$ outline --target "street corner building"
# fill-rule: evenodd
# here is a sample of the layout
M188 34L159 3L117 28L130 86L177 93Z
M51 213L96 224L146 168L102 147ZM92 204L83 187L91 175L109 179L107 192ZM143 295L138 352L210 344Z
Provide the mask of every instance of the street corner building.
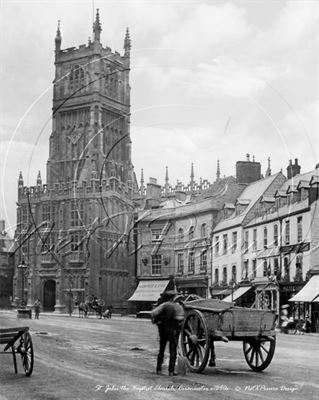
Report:
M131 42L128 30L123 32L124 42L123 55L101 44L100 37L102 29L98 10L93 27L93 38L86 44L62 50L62 38L59 24L55 39L55 75L53 85L52 131L49 144L49 157L47 163L47 181L44 185L39 172L35 186L25 187L22 172L18 181L17 229L15 235L15 253L14 298L23 298L29 307L39 297L44 310L64 312L73 300L84 301L86 296L94 295L120 310L125 308L134 283L134 242L133 238L134 210L133 195L137 188L131 157L130 120L130 87L129 83Z

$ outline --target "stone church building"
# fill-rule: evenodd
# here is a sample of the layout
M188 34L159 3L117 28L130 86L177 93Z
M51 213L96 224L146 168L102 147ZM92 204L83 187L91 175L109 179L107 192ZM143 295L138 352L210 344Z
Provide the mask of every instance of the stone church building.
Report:
M55 40L55 74L53 86L52 132L50 136L46 183L44 185L39 172L35 186L25 187L22 172L19 177L18 186L17 230L15 235L16 247L16 269L14 279L14 298L24 299L29 307L39 297L44 310L65 311L73 299L84 300L87 295L95 295L117 309L126 308L126 300L134 287L135 264L133 228L134 222L134 210L133 195L137 188L131 157L130 120L130 86L129 82L131 42L128 29L125 36L123 55L102 45L100 39L102 29L98 10L93 27L93 37L87 44L62 50L62 39L59 25Z

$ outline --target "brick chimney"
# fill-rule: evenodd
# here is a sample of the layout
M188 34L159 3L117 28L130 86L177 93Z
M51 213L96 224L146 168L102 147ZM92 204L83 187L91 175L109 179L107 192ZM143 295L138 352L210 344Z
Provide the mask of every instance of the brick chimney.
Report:
M149 181L149 183L147 183L146 194L146 198L147 204L149 208L155 207L159 205L161 200L161 186L157 184L157 182L156 178L151 178L150 176Z
M298 165L298 160L296 157L294 164L292 164L292 160L289 160L289 164L287 168L287 178L290 179L295 176L299 174L300 174L301 168L302 167Z
M250 154L246 154L246 161L237 161L236 164L236 177L237 183L246 183L246 184L257 181L257 180L261 179L261 165L259 162L255 162L255 160L253 156L253 161L250 160Z

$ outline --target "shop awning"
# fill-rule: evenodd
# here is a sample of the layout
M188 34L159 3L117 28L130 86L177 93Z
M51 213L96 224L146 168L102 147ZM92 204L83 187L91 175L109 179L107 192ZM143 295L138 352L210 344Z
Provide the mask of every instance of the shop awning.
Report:
M257 256L258 259L268 258L275 257L279 256L279 249L278 247L274 247L272 248L268 248L259 252Z
M212 297L217 296L228 295L231 291L231 289L227 289L229 288L225 289L212 289L211 292Z
M319 296L319 275L315 275L310 278L310 279L306 285L294 296L290 299L289 300L289 301L294 302L310 302L317 301L317 296Z
M312 302L317 302L315 303L319 302L319 295L314 299L313 298Z
M233 293L233 295L230 295L223 299L223 301L230 302L234 301L238 299L242 296L250 289L251 289L251 286L244 286L236 289Z
M160 296L160 294L164 292L169 282L169 280L144 280L139 282L138 286L134 293L128 300L129 301L133 301L156 302Z

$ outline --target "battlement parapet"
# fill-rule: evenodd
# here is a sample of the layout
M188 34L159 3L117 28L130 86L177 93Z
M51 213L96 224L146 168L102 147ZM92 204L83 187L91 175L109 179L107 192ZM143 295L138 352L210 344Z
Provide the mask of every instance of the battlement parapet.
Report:
M129 181L125 184L115 177L111 177L109 178L100 180L96 178L93 178L88 181L82 181L80 182L74 181L55 183L51 185L46 184L28 187L28 186L19 187L18 192L18 199L21 200L25 199L44 200L45 198L49 199L53 197L69 197L72 195L76 197L85 197L92 194L96 195L108 192L115 192L126 197L131 197L133 193L133 182Z
M82 44L77 47L71 47L64 49L59 50L56 54L56 62L59 62L61 58L64 60L68 58L68 56L74 57L75 53L77 57L85 57L93 53L100 52L112 57L117 61L122 62L126 55L122 55L117 51L112 52L112 49L108 46L103 47L101 43L88 42L90 43L86 44Z

